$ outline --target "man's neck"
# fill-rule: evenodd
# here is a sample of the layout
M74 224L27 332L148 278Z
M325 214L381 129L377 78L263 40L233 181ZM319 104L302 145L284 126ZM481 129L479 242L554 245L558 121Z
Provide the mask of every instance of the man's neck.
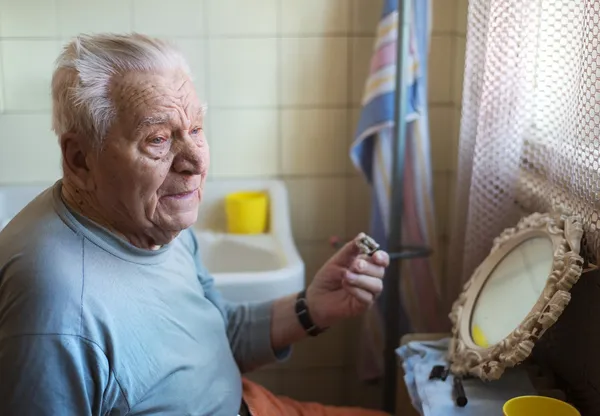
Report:
M63 179L61 190L61 194L63 201L70 210L84 217L105 228L109 231L139 248L151 250L159 250L163 245L157 245L147 236L130 234L119 231L112 223L95 208L99 205L92 203L92 195L88 192L80 190L68 182Z

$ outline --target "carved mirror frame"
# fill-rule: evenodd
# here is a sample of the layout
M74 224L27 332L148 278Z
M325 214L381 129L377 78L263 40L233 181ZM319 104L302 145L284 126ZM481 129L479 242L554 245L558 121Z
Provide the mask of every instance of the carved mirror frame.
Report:
M458 375L471 375L487 381L498 379L506 369L520 363L530 355L536 341L558 320L571 298L570 289L580 278L583 268L583 259L580 255L580 245L583 234L580 218L573 216L535 213L520 220L516 227L507 229L494 240L492 250L486 259L480 264L464 287L462 292L453 305L450 317L453 326L452 337L448 353L452 373ZM512 250L525 241L537 237L548 237L553 243L553 258L552 269L547 279L544 290L528 314L512 332L498 343L484 348L474 343L471 333L471 317L479 294L495 268ZM511 299L506 299L508 307Z

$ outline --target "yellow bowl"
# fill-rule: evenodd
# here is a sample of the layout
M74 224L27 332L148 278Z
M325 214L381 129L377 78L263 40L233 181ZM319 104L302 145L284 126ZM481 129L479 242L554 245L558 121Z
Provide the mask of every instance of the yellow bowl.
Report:
M521 396L508 400L503 407L504 416L581 416L578 410L566 402L553 398L541 396Z
M230 194L226 196L225 200L228 232L235 234L260 234L266 231L268 212L268 198L266 192L254 191L244 191Z

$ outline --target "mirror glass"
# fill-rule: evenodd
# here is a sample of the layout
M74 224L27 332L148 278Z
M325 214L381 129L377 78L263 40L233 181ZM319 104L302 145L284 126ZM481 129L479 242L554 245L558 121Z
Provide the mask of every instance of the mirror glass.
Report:
M475 303L471 319L471 335L475 344L482 347L486 347L498 343L516 329L531 310L543 291L552 268L553 258L553 244L549 237L535 237L525 241L517 246L502 259L492 271L481 291Z

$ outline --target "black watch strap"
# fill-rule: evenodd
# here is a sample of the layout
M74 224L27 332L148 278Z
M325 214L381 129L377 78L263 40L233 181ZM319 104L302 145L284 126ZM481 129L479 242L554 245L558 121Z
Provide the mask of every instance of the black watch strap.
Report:
M308 334L312 336L316 336L325 331L327 328L320 328L315 325L312 319L308 310L308 305L306 299L306 290L302 290L298 295L296 299L295 307L295 311L299 321L302 326Z

